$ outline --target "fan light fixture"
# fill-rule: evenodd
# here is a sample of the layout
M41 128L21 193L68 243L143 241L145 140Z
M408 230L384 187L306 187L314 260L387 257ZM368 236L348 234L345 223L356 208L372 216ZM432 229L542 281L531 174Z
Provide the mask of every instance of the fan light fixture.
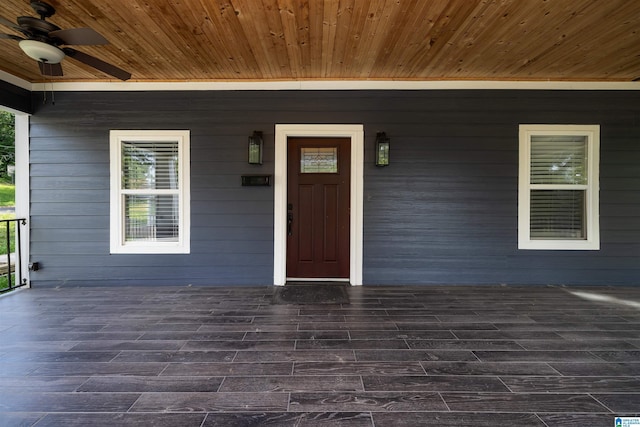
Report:
M38 61L50 64L59 64L65 56L65 53L57 47L37 40L21 40L19 43L20 48L30 57Z

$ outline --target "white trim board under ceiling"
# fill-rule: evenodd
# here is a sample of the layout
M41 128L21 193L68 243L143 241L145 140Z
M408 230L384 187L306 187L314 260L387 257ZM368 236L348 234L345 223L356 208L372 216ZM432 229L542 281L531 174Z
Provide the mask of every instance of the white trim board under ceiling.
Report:
M475 80L463 81L447 80L425 81L389 80L306 80L284 81L204 81L182 82L152 82L134 81L122 82L118 81L104 82L53 82L31 83L0 70L0 79L27 90L34 91L111 91L203 91L256 90L272 91L285 90L443 90L619 90L623 91L640 90L640 82L535 81L487 81Z

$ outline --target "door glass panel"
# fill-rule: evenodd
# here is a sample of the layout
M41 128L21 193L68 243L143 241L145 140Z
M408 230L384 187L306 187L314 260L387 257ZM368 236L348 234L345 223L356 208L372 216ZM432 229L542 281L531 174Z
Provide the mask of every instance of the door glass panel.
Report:
M338 164L337 147L301 147L301 156L300 173L338 173Z

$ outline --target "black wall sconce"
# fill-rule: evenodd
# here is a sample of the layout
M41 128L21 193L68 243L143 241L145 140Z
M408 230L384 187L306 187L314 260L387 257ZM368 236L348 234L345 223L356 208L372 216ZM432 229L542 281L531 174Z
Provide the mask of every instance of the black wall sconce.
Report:
M385 132L379 132L376 136L376 156L375 165L381 167L389 165L389 159L390 139L387 137Z
M263 141L262 132L258 131L254 131L253 135L249 136L248 141L248 164L257 164L261 165L263 162Z

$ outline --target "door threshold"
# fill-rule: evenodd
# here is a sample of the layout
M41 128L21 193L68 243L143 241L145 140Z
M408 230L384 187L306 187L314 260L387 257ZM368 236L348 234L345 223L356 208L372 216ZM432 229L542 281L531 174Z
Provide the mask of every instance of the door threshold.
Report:
M287 278L285 285L340 285L350 285L349 279L335 278Z

